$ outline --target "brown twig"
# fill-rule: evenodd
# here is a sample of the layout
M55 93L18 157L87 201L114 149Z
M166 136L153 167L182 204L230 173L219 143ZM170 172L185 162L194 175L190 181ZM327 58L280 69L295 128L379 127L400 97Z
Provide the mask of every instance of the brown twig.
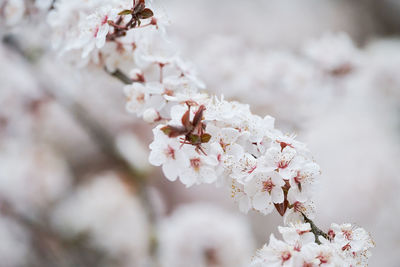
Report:
M317 244L321 244L320 240L319 240L318 236L323 236L324 238L329 240L329 238L328 234L327 234L315 225L316 224L303 213L301 213L306 223L309 223L311 227L311 231L315 236L315 241Z

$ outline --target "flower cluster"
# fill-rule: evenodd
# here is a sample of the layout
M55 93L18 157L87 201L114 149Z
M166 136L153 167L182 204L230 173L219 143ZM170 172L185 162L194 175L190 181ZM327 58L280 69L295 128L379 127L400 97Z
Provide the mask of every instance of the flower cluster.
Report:
M366 266L368 258L370 255L369 249L373 247L373 242L368 234L364 229L355 227L349 224L338 225L333 223L329 230L327 240L321 236L316 237L309 223L293 224L287 227L279 227L279 231L283 237L283 241L276 239L272 233L269 244L260 249L253 260L251 266L253 267L276 266L305 266L309 267L320 266L354 267L359 266ZM316 244L315 240L319 241Z
M136 5L132 7L130 1L115 1L115 5L92 0L85 4L86 16L79 15L78 24L70 17L77 12L68 12L82 4L69 1L57 1L55 10L48 16L52 25L62 22L65 43L64 50L78 51L84 59L104 65L110 70L127 70L126 65L120 62L126 54L130 67L124 91L128 101L126 109L151 123L157 122L162 123L153 130L155 140L151 145L150 163L157 166L162 166L165 176L172 181L178 179L188 187L196 184L209 183L228 185L232 190L233 196L239 203L241 210L246 212L252 209L268 214L275 208L283 216L289 208L292 213L312 213L312 192L315 178L319 175L319 166L314 163L310 154L305 145L282 133L274 128L274 120L271 116L262 117L252 114L248 105L230 101L208 95L201 91L204 86L190 65L182 60L167 38L159 16L145 7L144 1L136 1ZM138 23L138 17L151 20L145 25ZM128 41L130 50L125 49ZM74 37L74 32L80 34Z
M132 30L132 36L138 36L133 55L135 66L130 72L131 82L123 89L128 100L127 110L138 115L148 122L161 122L153 131L155 140L151 145L150 163L157 166L162 166L165 176L172 181L178 179L188 187L202 183L226 185L232 188L233 197L239 202L241 210L246 212L252 209L268 214L275 208L283 216L289 208L292 212L312 214L312 194L314 182L319 173L319 166L314 163L310 154L305 145L295 140L293 136L285 135L274 128L274 120L271 116L261 117L250 112L249 106L236 102L229 102L221 98L210 96L202 92L203 84L196 76L190 65L181 60L177 53L166 38L163 30L154 26Z
M140 27L153 26L158 27L160 23L154 18L151 9L147 8L144 0L133 1L133 7L131 0L114 0L110 1L98 0L81 1L79 0L61 0L54 3L54 8L48 15L48 23L52 29L53 33L53 46L70 61L81 67L90 63L106 67L111 71L126 64L133 62L133 52L136 47L136 42L142 38L137 35L127 31L133 28Z
M180 181L189 187L195 184L208 183L227 184L232 185L233 196L239 203L241 210L246 212L252 208L266 214L271 213L275 207L283 217L289 207L292 211L307 213L311 211L311 198L315 179L319 173L319 167L313 161L305 145L294 140L293 136L284 135L274 128L274 119L268 116L263 118L251 113L248 106L235 102L228 102L223 99L211 98L201 99L187 99L184 104L177 104L171 108L171 118L168 123L158 126L153 130L155 139L151 146L150 162L155 165L161 166L167 178L173 181L179 177Z

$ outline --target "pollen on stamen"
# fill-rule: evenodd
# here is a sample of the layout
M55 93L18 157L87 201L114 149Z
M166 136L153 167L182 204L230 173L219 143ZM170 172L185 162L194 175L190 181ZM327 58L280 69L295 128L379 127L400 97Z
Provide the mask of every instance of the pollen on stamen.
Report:
M350 230L342 230L343 235L344 235L347 240L351 240L352 238L352 231Z
M197 171L199 170L201 163L201 162L200 158L192 158L194 159L190 159L190 163L191 167Z
M286 169L284 168L288 167L289 163L288 161L283 160L278 163L278 168L281 169Z
M323 264L328 263L329 259L328 256L321 253L322 254L319 254L316 258L320 260L320 264Z
M270 193L275 186L275 185L272 181L270 177L268 180L263 182L262 185L263 183L263 191L266 192Z

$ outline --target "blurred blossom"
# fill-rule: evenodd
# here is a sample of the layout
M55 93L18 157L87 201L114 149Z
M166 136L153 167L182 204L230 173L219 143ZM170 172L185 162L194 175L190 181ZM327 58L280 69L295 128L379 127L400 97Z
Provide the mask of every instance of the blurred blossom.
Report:
M130 132L121 132L116 138L116 146L120 154L133 166L137 169L141 171L145 171L149 170L150 166L148 159L149 152L140 139L134 134Z
M346 74L356 67L359 60L360 54L359 50L355 46L352 40L347 34L343 33L331 34L327 33L318 39L307 42L303 49L303 53L320 68L325 71L334 75L342 75Z
M88 181L77 188L78 189L60 203L53 213L53 220L55 228L68 238L77 238L79 235L88 234L90 245L107 253L110 258L118 261L123 266L144 266L148 259L149 233L149 228L145 212L140 202L137 198L122 181L116 173L108 172L93 177Z
M6 0L8 1L4 1L0 2L2 5L3 3L1 2L5 2L4 12L7 26L12 26L16 24L22 19L25 12L25 7L24 0Z
M362 58L361 52L354 44L348 35L344 33L331 33L304 43L299 50L278 48L268 49L260 47L241 53L249 46L243 39L233 36L214 36L204 42L202 49L194 54L196 60L201 68L200 72L206 79L210 86L216 93L220 93L231 99L238 99L251 104L257 113L268 113L278 118L280 123L284 123L286 128L300 130L304 127L304 123L299 123L300 120L309 120L326 110L340 94L342 83L348 79L348 74L357 68Z
M17 211L27 216L34 217L43 210L50 207L56 201L68 190L71 182L70 172L64 160L48 147L42 146L35 146L31 144L23 144L9 138L6 143L1 145L0 156L0 191L1 197L8 201Z
M0 250L1 266L8 267L21 267L29 265L30 248L30 236L26 229L22 226L16 221L6 216L0 215L0 235L1 239L0 246Z
M195 203L178 207L171 216L166 218L160 222L159 229L159 262L161 267L184 267L188 266L195 267L238 267L247 266L251 257L254 252L254 241L247 221L241 216L230 213L210 203Z

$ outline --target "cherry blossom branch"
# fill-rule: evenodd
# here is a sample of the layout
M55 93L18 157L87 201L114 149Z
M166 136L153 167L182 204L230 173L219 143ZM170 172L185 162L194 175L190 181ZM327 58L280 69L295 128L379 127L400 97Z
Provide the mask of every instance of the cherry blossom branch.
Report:
M161 166L167 179L174 181L178 179L188 187L198 184L218 184L227 185L232 188L233 195L243 213L253 209L265 215L276 210L283 216L287 224L300 221L307 223L296 227L290 227L282 232L295 230L299 236L312 234L314 255L313 262L318 264L329 263L328 255L322 253L324 249L353 263L371 247L369 236L363 232L363 248L351 248L353 243L353 227L346 225L333 225L339 238L331 238L314 224L312 216L313 211L312 196L316 180L320 174L320 168L314 161L305 144L295 140L295 136L284 134L275 128L273 118L269 116L261 117L252 113L248 105L232 101L227 101L222 97L210 96L202 91L203 87L195 74L182 59L166 39L164 29L158 26L158 18L153 18L153 11L145 7L145 0L133 1L133 6L123 8L117 4L106 7L100 4L97 8L90 7L86 14L77 26L66 19L64 28L56 28L58 32L69 32L72 27L75 33L84 33L72 37L67 34L63 37L66 44L64 52L69 49L80 54L86 65L93 63L103 67L112 62L117 62L110 74L125 84L124 91L128 99L127 110L152 123L162 123L153 128L154 140L150 146L151 151L149 159L150 163L156 166ZM117 63L125 60L124 55L131 59L131 71L138 69L142 79L132 80L123 73ZM296 253L301 254L301 247L295 242L277 255L277 259L283 263L291 260ZM149 80L155 76L148 67L158 63L160 67L159 77ZM140 27L141 19L151 19L149 24L157 27ZM119 39L135 45L128 50ZM329 244L324 244L318 237L323 236ZM144 79L144 71L150 71L149 75ZM63 12L61 5L55 12ZM160 117L169 119L161 122Z
M328 234L327 234L315 225L316 224L303 213L301 213L303 217L305 222L310 224L311 228L311 232L315 235L315 243L319 244L320 246L321 242L318 237L321 236L325 238L325 239L329 239L329 238Z

